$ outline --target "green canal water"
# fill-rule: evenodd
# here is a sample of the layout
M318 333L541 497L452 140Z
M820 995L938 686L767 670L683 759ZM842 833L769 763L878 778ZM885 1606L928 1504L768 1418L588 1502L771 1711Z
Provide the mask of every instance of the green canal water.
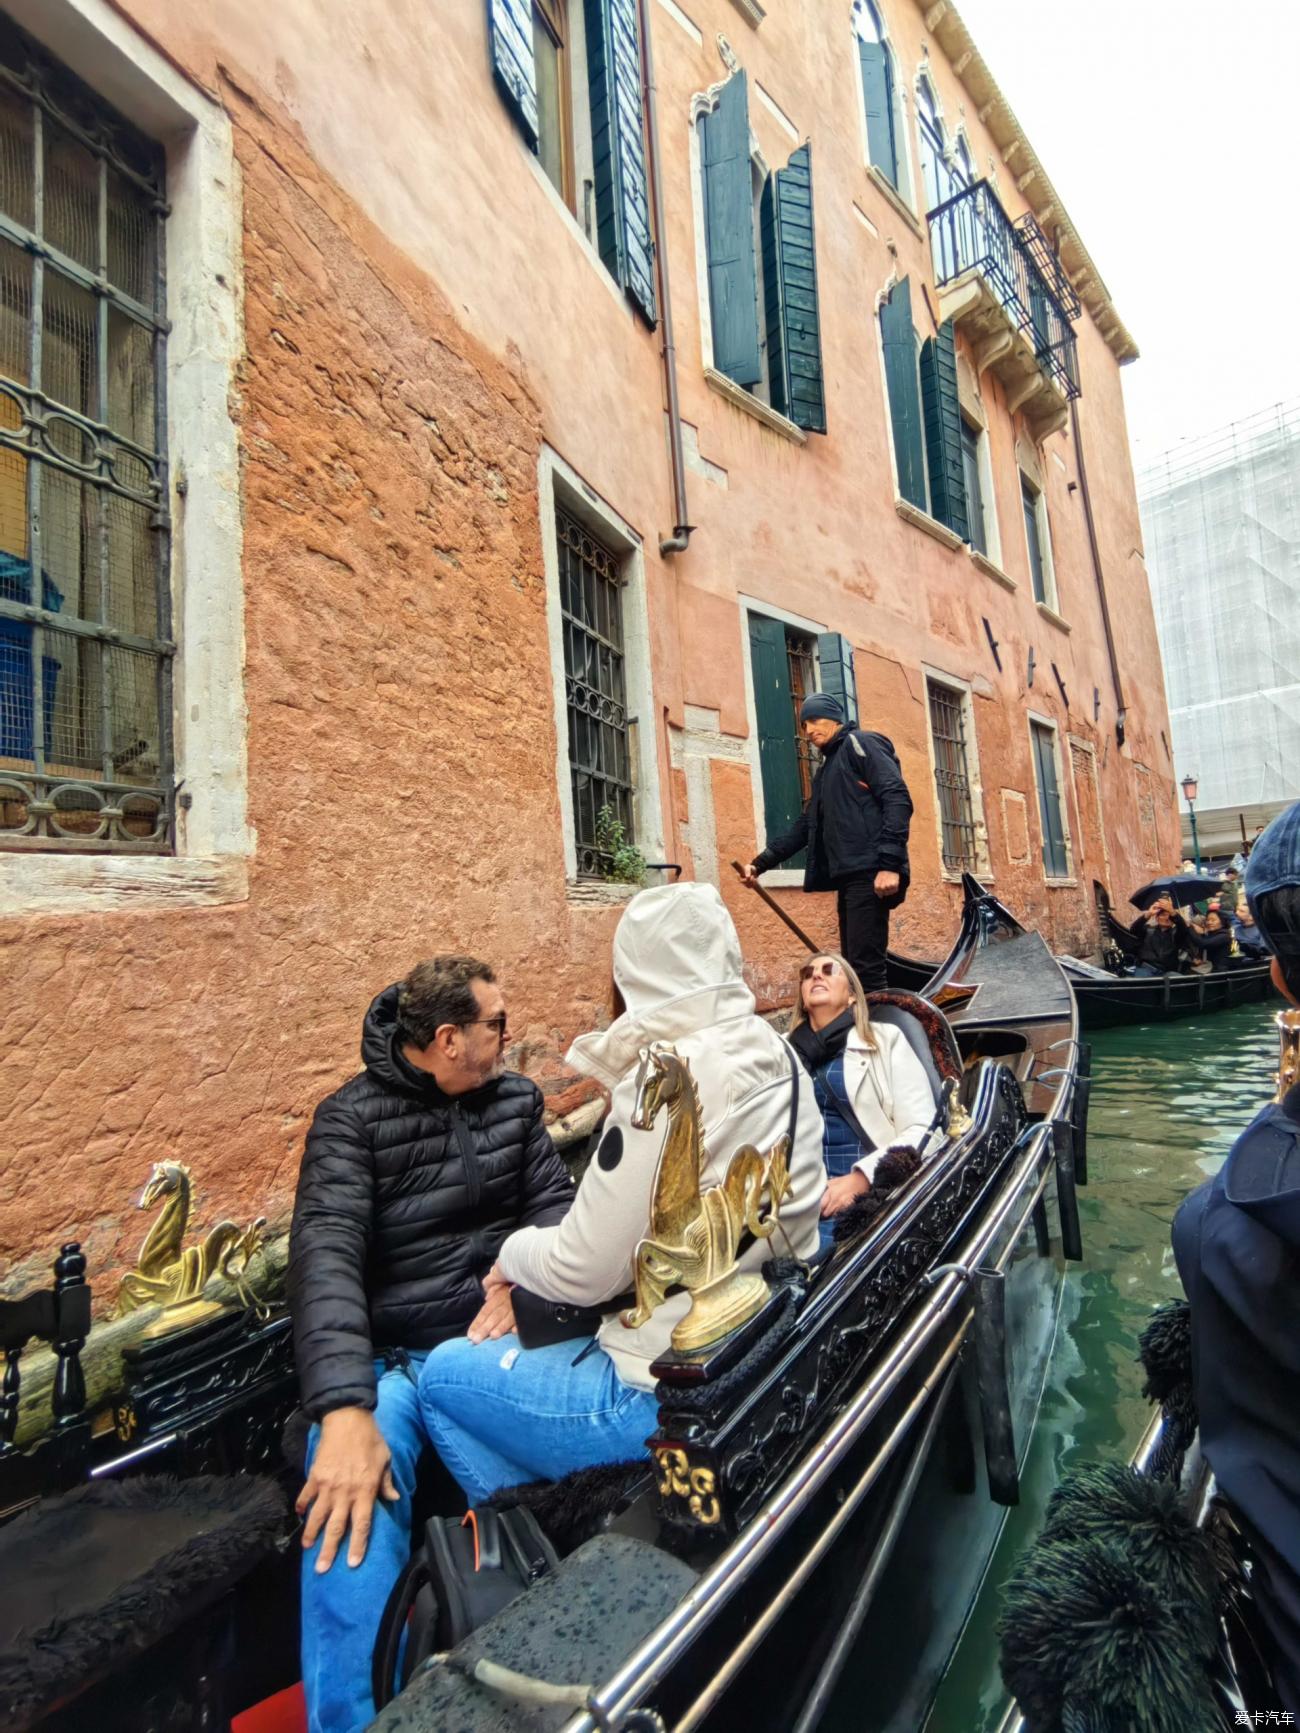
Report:
M928 1733L993 1733L1003 1704L996 1655L1000 1590L1017 1558L1041 1526L1046 1501L1064 1471L1091 1460L1128 1459L1150 1416L1134 1355L1137 1336L1154 1305L1182 1293L1168 1240L1173 1213L1184 1196L1220 1165L1237 1134L1270 1097L1278 1059L1273 1018L1281 1000L1162 1026L1098 1031L1092 1036L1094 1077L1088 1145L1089 1185L1079 1193L1085 1262L1071 1267L1052 1364L1022 1482L1020 1505L1011 1511L982 1593L926 1728Z

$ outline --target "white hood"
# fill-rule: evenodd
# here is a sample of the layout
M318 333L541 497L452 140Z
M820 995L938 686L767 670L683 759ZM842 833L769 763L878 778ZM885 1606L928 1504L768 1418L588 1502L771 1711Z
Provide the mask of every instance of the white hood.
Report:
M638 1049L652 1039L671 1039L676 1033L753 1013L756 1002L743 980L740 942L733 922L717 889L706 883L692 882L649 889L635 896L620 919L613 944L613 973L627 1010L605 1031L578 1038L569 1051L568 1061L574 1068L613 1084L636 1061Z

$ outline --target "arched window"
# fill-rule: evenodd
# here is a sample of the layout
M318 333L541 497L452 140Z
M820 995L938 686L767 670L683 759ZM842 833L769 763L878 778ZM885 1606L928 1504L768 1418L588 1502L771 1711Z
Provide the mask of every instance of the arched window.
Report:
M883 24L872 0L854 0L853 23L858 46L866 121L869 160L897 189L900 185L900 155L896 117L897 102L892 55L885 39Z
M945 202L951 192L951 177L946 159L947 143L934 92L928 78L923 76L917 83L918 115L922 176L927 211L931 211Z
M955 160L951 173L954 192L972 184L977 177L971 151L967 139L963 136L958 139L955 154Z

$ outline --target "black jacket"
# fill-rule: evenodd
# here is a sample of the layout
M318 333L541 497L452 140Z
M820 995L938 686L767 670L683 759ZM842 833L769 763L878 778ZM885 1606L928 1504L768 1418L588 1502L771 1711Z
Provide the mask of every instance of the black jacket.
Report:
M450 1098L402 1056L396 1034L397 987L375 998L363 1023L362 1071L319 1105L306 1140L291 1230L288 1286L303 1407L312 1419L341 1406L375 1407L374 1358L387 1348L426 1349L463 1332L484 1301L481 1281L507 1236L518 1227L559 1222L572 1204L573 1186L544 1126L542 1093L532 1081L511 1072L472 1093Z
M1179 972L1183 967L1182 954L1198 950L1198 939L1180 913L1175 912L1171 925L1166 928L1159 926L1153 916L1142 915L1131 925L1130 934L1139 941L1137 952L1137 959L1167 973Z
M762 873L807 847L804 890L829 890L852 880L873 877L879 871L899 872L904 882L900 893L889 901L891 908L904 899L909 871L907 844L913 804L890 742L882 735L843 727L828 743L814 778L808 807L786 832L769 841L752 863Z
M1222 1491L1238 1511L1258 1558L1252 1592L1276 1644L1276 1679L1284 1708L1300 1715L1300 1349L1300 1085L1279 1104L1267 1106L1238 1139L1218 1175L1187 1196L1174 1218L1172 1238L1177 1265L1191 1308L1193 1376L1203 1449Z

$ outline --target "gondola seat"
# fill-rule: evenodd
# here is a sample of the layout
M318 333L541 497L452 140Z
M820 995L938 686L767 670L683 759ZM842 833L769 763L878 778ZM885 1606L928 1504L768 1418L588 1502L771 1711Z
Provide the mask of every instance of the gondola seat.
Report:
M899 989L871 991L866 995L870 1018L874 1021L900 1029L925 1070L937 1109L943 1099L944 1085L951 1080L960 1081L963 1071L961 1056L950 1027L935 1006L916 994Z
M0 1724L16 1733L34 1727L140 1728L152 1724L139 1695L145 1680L190 1720L170 1724L223 1726L229 1709L221 1703L223 1664L217 1659L231 1631L232 1591L273 1552L288 1530L286 1500L275 1482L264 1477L143 1477L82 1485L60 1496L41 1500L0 1529Z

